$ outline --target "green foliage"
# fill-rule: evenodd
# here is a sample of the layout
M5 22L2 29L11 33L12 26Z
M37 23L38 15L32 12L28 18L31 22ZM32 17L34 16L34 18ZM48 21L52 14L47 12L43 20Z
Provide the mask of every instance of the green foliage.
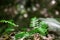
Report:
M16 29L13 28L15 27L10 27L6 28L4 33L2 34L9 34Z
M16 40L20 38L25 38L31 36L36 33L40 33L39 34L44 36L49 32L47 31L48 29L47 30L48 26L45 22L41 21L41 22L35 17L33 18L32 18L31 22L30 27L33 27L32 30L31 30L27 32L27 29L26 31L27 28L23 28L21 29L25 31L21 32L19 32L16 34L15 35ZM8 34L13 31L15 30L14 27L11 26L18 26L10 20L9 21L3 20L0 21L2 23L7 23L8 25L8 26L3 33L4 34ZM0 29L0 31L1 31L1 30Z
M36 27L36 25L38 22L37 23L37 18L35 17L31 19L31 22L30 27Z
M29 33L27 32L19 32L19 33L15 35L15 36L16 39L26 37L30 36L29 35Z
M0 22L5 23L6 23L13 26L18 26L16 24L12 22L12 20L7 21L5 20L0 20Z
M27 32L27 29L26 31L27 28L23 28L21 29L25 31L23 32L17 32L19 33L15 34L15 37L16 39L21 38L25 38L31 36L36 33L40 33L39 34L44 36L48 34L48 30L47 32L48 28L48 26L45 22L41 21L40 23L40 20L35 17L31 19L31 22L30 27L33 27L33 29ZM0 22L3 23L7 23L9 27L6 28L3 34L8 34L13 31L15 30L14 27L11 26L18 26L16 24L12 22L12 20L7 21L5 20L1 20Z
M42 35L46 35L48 33L47 29L48 31L48 25L44 22L43 21L39 23L37 27L34 27L34 29L30 31L33 31L30 33L35 32L33 33L38 33Z
M48 34L48 31L47 31L48 30L48 25L45 22L42 21L41 22L38 22L39 20L36 17L32 18L31 22L30 27L33 27L33 29L27 32L20 32L15 35L15 38L18 39L18 38L25 38L29 36L32 36L33 34L39 33L40 35L46 36ZM37 24L39 24L37 25ZM38 22L38 23L37 22Z
M7 24L7 27L3 28L5 29L0 29L0 33L1 32L4 30L5 31L1 34L8 34L15 30L14 27L17 26L16 24L12 22L14 20L8 20L10 21L4 20L0 20L0 23L3 23ZM4 25L5 24L3 24L3 25Z

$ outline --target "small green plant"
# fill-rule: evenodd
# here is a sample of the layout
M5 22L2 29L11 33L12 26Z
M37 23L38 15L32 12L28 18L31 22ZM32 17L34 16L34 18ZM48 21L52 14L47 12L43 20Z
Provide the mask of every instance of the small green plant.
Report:
M3 23L7 24L7 27L3 28L5 29L0 29L0 33L3 34L8 34L16 29L14 29L15 26L19 26L17 25L16 24L11 21L13 20L0 20L0 24L1 23L4 25ZM4 31L3 32L3 30L4 30Z
M33 29L27 32L28 31L24 32L26 31L22 32L18 32L15 36L16 40L20 38L25 38L33 35L34 34L38 33L43 36L46 36L48 33L48 26L45 22L41 21L40 21L35 17L31 19L30 27L34 28Z
M0 20L0 22L9 24L9 26L11 25L14 26L18 26L16 24L12 22L14 20L7 20L9 21L5 20Z

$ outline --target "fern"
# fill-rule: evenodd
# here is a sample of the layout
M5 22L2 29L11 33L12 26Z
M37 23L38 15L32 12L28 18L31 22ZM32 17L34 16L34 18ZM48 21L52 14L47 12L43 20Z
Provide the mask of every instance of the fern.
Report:
M6 26L4 29L0 29L0 33L3 34L8 34L15 30L14 27L19 25L16 25L16 24L11 21L13 20L7 20L9 21L5 20L0 20L0 23L4 23L7 24L7 28ZM4 32L2 31L4 30Z
M38 25L37 18L35 17L33 18L31 18L31 22L30 27L36 27L37 23Z
M27 31L25 32L18 32L15 36L16 40L19 38L25 38L31 36L36 33L40 33L38 34L45 36L49 33L48 32L47 29L48 31L48 26L45 22L41 21L41 22L35 17L33 18L32 18L31 22L30 27L33 27L33 29L28 32Z
M0 20L0 22L9 24L10 25L15 26L19 26L17 25L16 24L12 22L12 20L7 21L5 20Z

